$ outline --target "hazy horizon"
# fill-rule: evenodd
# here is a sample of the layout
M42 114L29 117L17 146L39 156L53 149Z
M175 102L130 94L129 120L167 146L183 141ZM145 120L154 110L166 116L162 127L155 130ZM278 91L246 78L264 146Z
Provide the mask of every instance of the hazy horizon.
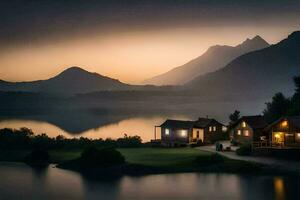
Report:
M212 45L229 45L234 46L249 38L259 35L271 44L276 43L292 32L300 29L300 4L293 1L283 4L279 1L259 1L237 4L233 1L224 2L220 1L209 2L205 1L191 1L184 3L178 0L174 1L124 1L122 5L118 0L109 2L97 1L90 4L77 1L73 3L44 1L42 2L2 3L1 10L2 16L0 22L1 31L0 38L0 79L8 81L28 81L46 79L52 77L71 66L78 66L86 70L114 78L126 83L136 84L144 80L168 71L185 63L201 55ZM18 11L10 14L11 9Z

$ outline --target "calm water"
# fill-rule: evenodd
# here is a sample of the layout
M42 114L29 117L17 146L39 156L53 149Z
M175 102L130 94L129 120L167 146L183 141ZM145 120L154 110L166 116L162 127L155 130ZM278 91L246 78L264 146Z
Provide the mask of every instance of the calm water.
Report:
M242 199L257 200L267 200L300 199L299 192L300 186L298 177L283 177L261 176L243 176L223 174L195 174L153 175L135 178L131 177L124 177L119 180L111 182L89 181L76 173L51 167L43 171L35 171L30 167L23 164L9 163L0 163L0 199L3 200L35 199L39 200L58 199L62 200L67 199L80 199L129 200L141 199L144 200L152 199L161 200L202 199L212 200L219 199L238 200Z
M54 121L48 120L43 118L39 119L4 119L0 120L0 128L13 128L17 129L23 127L27 127L33 130L34 133L37 134L45 133L51 137L55 137L58 135L63 135L68 138L73 137L82 137L80 136L91 138L116 138L123 137L124 134L131 135L137 135L141 136L143 141L149 141L154 138L154 126L159 125L164 122L167 118L182 119L189 119L188 117L182 116L163 116L141 117L134 117L122 119L117 120L111 119L111 121L107 120L104 122L103 118L95 116L87 116L88 120L86 121L82 119L70 119L71 121L62 120L57 123ZM157 136L160 136L160 129L156 128Z

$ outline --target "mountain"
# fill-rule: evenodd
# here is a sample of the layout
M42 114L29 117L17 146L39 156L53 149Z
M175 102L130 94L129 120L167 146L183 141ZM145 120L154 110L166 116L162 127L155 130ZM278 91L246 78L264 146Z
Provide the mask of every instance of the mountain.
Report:
M62 72L56 76L47 80L43 80L28 82L9 82L0 80L0 91L16 91L37 92L50 93L65 94L69 94L84 93L98 91L124 90L130 89L130 85L122 83L118 80L107 77L96 73L92 73L82 69L78 67L71 67Z
M193 90L196 93L205 95L222 96L229 96L237 98L269 98L276 92L283 92L289 95L293 93L294 87L292 78L297 75L300 75L300 31L296 31L291 34L285 39L276 44L266 48L245 54L235 59L223 68L208 74L199 76L183 86L183 89Z
M230 46L222 46L218 45L210 47L205 53L193 60L181 66L175 68L163 74L144 81L143 84L164 85L181 85L186 83L196 77L207 73L212 72L223 67L231 61L239 56L252 51L268 47L270 45L266 41L259 36L255 36L254 38L248 39L241 44L234 47Z

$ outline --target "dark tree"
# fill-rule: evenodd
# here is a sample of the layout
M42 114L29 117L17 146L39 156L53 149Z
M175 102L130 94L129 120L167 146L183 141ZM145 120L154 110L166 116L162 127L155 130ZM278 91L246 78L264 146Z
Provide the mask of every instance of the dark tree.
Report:
M272 122L287 114L288 111L291 103L289 98L287 98L281 93L277 93L272 97L272 101L266 103L266 108L263 112L263 114L265 118L268 122Z
M229 115L230 123L231 124L235 123L236 122L240 119L240 111L236 110L231 114Z
M288 114L291 115L300 115L300 76L296 76L298 77L294 77L294 84L296 88L295 87L295 92L291 100L291 108L289 110Z

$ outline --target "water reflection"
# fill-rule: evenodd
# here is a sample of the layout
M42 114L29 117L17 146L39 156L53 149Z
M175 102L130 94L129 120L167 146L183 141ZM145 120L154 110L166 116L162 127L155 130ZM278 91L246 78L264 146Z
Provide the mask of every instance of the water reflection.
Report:
M274 184L275 196L275 200L283 200L287 199L285 197L285 192L284 183L283 179L279 177L275 177L274 180Z
M143 141L149 141L154 138L154 126L162 123L166 118L189 119L184 116L160 116L138 117L129 118L120 120L116 122L112 121L111 123L103 125L101 122L101 117L94 116L94 118L90 116L89 119L90 119L89 123L91 126L93 123L95 127L88 128L90 126L85 124L84 125L84 121L73 121L74 126L82 126L80 130L85 126L87 129L79 133L73 134L75 133L67 131L68 129L64 129L64 127L60 127L50 123L43 121L36 120L32 119L6 119L0 121L0 128L16 128L27 127L32 129L34 133L38 134L45 133L51 137L55 137L59 135L63 135L68 138L73 137L82 137L80 136L91 138L116 138L123 137L124 134L131 135L138 135L142 137ZM161 130L157 129L157 136L161 136L159 131ZM96 122L99 120L98 125ZM66 124L72 124L70 122Z
M193 173L181 174L157 175L152 175L140 177L129 177L127 176L115 181L93 181L86 178L77 173L65 170L58 169L51 166L41 173L37 173L30 167L22 164L10 163L0 163L0 200L31 199L45 200L52 199L91 199L120 200L133 200L131 199L156 200L201 199L214 200L218 199L233 200L254 200L268 200L299 199L299 176L287 177L257 176L242 176L230 174L197 174Z

